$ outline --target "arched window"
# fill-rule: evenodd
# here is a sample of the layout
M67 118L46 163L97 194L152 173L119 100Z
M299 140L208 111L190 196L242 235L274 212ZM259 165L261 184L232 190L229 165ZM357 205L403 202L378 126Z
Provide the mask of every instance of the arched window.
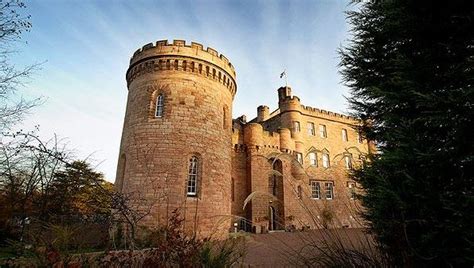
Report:
M196 156L192 156L189 160L188 178L187 185L187 196L196 196L197 194L198 174L198 159Z
M283 165L281 160L272 158L273 159L269 159L269 161L272 165L273 173L270 177L269 184L269 193L270 193L278 198L282 197L282 190L283 184L282 179L283 169Z
M163 116L164 106L164 98L163 94L160 94L157 96L156 103L155 117L161 117Z

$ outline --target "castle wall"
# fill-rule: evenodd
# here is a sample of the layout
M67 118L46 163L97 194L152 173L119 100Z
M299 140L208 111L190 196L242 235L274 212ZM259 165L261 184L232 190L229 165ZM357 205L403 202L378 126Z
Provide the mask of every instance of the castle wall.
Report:
M247 179L251 186L246 194L261 192L272 194L274 184L270 179L272 174L271 159L277 158L282 161L283 172L282 188L278 188L277 195L282 192L282 196L274 200L268 195L256 195L250 204L251 210L249 218L258 230L268 230L271 224L269 217L269 205L284 210L278 212L283 228L299 228L308 227L312 228L335 227L361 227L363 224L358 214L359 204L352 197L352 188L355 184L347 177L350 170L345 167L344 156L350 156L354 167L362 164L362 158L368 153L370 145L365 140L360 143L357 133L358 122L350 117L301 105L299 98L291 95L291 90L287 91L281 97L278 110L266 117L267 121L262 121L257 118L241 126L247 131L234 133L233 142L243 142L240 147L245 146L247 150ZM321 199L316 199L312 197L311 181L317 181L321 183ZM333 199L324 198L325 191L324 186L325 181L333 183ZM329 153L330 167L322 167L322 153ZM317 156L317 166L310 165L309 153L315 152ZM326 125L326 137L320 137L319 125ZM308 121L314 124L314 135L308 131L307 125ZM303 157L303 164L296 161L296 153L301 153ZM347 130L347 141L342 138L342 129ZM294 128L294 121L300 122L300 131Z

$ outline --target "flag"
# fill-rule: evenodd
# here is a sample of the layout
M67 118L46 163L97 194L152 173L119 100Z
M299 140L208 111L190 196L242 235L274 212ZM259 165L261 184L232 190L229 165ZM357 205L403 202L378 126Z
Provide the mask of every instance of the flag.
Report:
M283 78L283 76L286 76L286 71L284 71L280 74L280 78Z

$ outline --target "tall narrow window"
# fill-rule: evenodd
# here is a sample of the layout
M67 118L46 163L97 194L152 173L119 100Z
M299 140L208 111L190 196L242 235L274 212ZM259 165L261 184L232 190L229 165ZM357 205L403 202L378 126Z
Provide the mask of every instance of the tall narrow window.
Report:
M302 166L303 164L303 157L302 153L298 153L297 151L296 155L296 159Z
M333 190L333 186L334 186L333 182L325 182L325 197L328 201L329 200L333 199L334 195Z
M315 128L314 123L310 122L307 123L308 135L313 136L315 136Z
M155 117L161 117L163 116L164 104L164 98L162 94L160 94L157 96L156 103Z
M342 129L342 140L344 141L348 141L347 129L346 131L346 129Z
M319 130L321 139L322 138L327 138L326 126L321 124L320 126L319 124Z
M227 106L226 106L224 107L223 108L223 129L227 129L228 127L228 118L227 120L228 115Z
M118 186L118 190L121 192L123 191L123 187L125 178L126 166L126 155L124 154L122 154L120 158L120 163L121 167L120 178Z
M301 130L300 126L300 122L297 121L293 121L293 128L294 132L300 132Z
M330 166L329 155L328 153L323 153L322 156L323 166L324 168L328 168Z
M347 155L345 155L344 158L345 164L345 168L348 169L352 169L352 165L351 156Z
M297 187L297 196L300 200L302 197L302 188L299 184Z
M197 194L198 173L198 159L196 156L192 156L189 160L188 178L187 187L187 196L196 196Z
M275 196L277 195L277 177L278 176L274 175L272 177L273 182L272 180L272 195Z
M315 152L311 152L310 154L309 152L309 158L311 167L312 166L317 166L317 156Z
M231 200L234 201L235 201L235 182L234 178L231 178Z
M311 198L315 199L319 199L321 198L320 183L319 181L312 181L310 182L311 190Z
M356 196L356 186L355 182L348 182L348 185L347 183L349 190L349 196L351 200L354 200Z

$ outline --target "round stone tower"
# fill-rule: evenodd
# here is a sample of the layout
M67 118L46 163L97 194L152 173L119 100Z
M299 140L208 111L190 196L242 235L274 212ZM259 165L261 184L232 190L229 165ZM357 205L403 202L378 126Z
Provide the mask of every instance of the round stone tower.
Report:
M231 202L231 149L232 103L236 92L235 71L228 59L211 48L204 49L202 45L194 42L189 45L181 40L174 40L171 45L166 40L148 44L137 50L131 59L129 68L126 74L128 89L128 97L123 129L116 180L116 188L132 199L132 204L146 216L139 224L151 227L165 224L175 209L184 219L185 229L189 232L195 232L202 236L217 233L222 235L227 232L230 226Z

